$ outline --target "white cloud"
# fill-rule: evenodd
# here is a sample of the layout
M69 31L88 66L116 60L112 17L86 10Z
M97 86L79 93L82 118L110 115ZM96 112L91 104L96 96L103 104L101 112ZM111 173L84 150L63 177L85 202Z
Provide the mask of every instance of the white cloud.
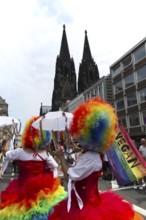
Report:
M84 39L84 31L88 30L88 37L92 55L99 68L100 76L109 74L109 66L113 63L142 39L146 36L145 25L146 16L145 9L145 0L136 1L98 0L49 0L0 0L0 28L1 32L0 37L0 96L5 99L9 106L9 114L22 120L23 126L28 118L34 115L38 115L41 102L45 105L51 105L52 94L53 90L54 82L56 58L59 53L63 29L62 28L63 24L66 24L66 30L70 54L74 59L75 63L76 73L78 76L79 64L82 58Z

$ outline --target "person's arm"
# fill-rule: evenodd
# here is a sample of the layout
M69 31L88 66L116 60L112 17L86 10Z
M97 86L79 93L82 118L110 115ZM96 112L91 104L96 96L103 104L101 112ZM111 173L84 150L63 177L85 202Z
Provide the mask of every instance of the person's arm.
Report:
M2 169L0 175L4 175L3 174L7 168L10 160L17 160L19 157L21 149L19 148L15 150L10 150L5 153L5 159L3 163Z
M88 152L81 155L81 156L77 162L78 163L74 166L69 168L70 167L66 164L63 152L58 148L56 151L56 155L59 157L62 168L62 170L64 174L65 179L67 182L69 178L74 181L78 181L83 179L90 175L92 173L96 171L97 171L101 170L102 166L102 162L100 157L99 154L95 153Z
M67 164L64 156L61 156L60 159L60 163L62 168L63 174L64 172L64 177L66 181L67 182L68 182L69 176L67 172L69 168L68 164Z
M63 149L62 150L62 146L61 148L60 146L56 149L55 154L59 159L60 161L60 165L61 165L65 180L67 181L65 182L68 182L69 176L67 172L69 168L69 167L66 162Z

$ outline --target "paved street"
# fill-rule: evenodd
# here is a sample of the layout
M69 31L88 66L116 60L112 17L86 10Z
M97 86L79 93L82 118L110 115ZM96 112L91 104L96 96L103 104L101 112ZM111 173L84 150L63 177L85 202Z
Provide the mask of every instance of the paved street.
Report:
M115 191L115 193L116 193L123 196L125 199L126 200L132 202L134 205L135 210L142 214L143 215L145 220L146 220L146 188L142 190L134 190L132 186L124 187L117 187L119 186L115 183L117 182L106 181L101 178L100 177L99 184L99 189L102 191L106 191L104 190L111 189ZM0 180L0 191L4 190L5 189L7 185L9 180L14 178L18 175L13 175L13 168L11 164L10 165L7 169L4 175L4 179Z

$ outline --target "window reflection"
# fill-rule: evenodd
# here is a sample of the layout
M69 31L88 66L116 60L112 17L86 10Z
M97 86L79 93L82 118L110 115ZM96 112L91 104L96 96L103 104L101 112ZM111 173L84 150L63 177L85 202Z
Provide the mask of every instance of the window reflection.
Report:
M121 71L121 69L120 64L118 64L113 68L112 73L113 71L113 77L114 77L120 73Z
M145 49L145 45L144 44L141 46L136 50L135 49L134 55L135 59L135 63L139 61L140 60L145 57L146 54Z
M135 75L131 74L126 77L125 78L125 88L126 88L133 85L134 83L134 76Z
M115 83L115 93L117 93L121 91L122 91L123 87L122 89L122 81L118 81L120 82Z
M142 102L146 101L146 87L144 88L139 91L140 95L140 101Z
M137 100L136 93L133 93L127 96L127 105L128 107L133 105L137 104Z
M138 69L137 72L137 76L138 82L146 78L146 65L144 65L144 66Z
M143 114L143 124L146 125L146 111L144 111Z
M132 60L131 55L127 57L122 61L123 68L125 68L129 66L132 62Z
M129 116L129 120L130 126L136 126L140 124L139 116L137 112L136 114L130 115Z
M116 101L116 109L119 110L126 108L125 107L124 103L124 99L123 98Z

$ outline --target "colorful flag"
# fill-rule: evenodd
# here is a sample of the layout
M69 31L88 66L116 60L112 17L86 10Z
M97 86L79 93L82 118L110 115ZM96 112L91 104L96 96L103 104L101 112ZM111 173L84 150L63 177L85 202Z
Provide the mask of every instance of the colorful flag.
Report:
M118 132L113 145L107 152L108 159L115 176L119 185L121 186L129 184L141 178L146 175L146 162L134 144L134 143L123 126L119 126Z

